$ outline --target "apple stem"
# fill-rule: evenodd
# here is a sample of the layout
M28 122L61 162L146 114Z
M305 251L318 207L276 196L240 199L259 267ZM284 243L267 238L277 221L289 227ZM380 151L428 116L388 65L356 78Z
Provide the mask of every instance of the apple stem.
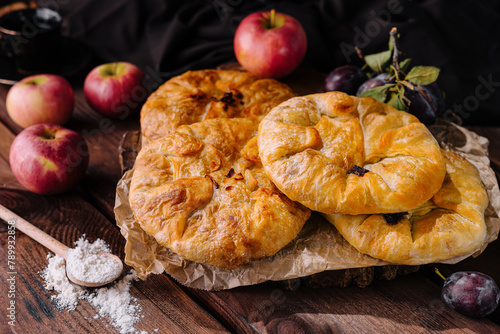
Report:
M113 68L113 75L117 74L116 73L117 64L119 63L115 62Z
M270 29L274 28L275 26L275 9L272 9L270 13Z
M434 268L435 273L440 277L444 280L442 281L446 281L446 279L440 272L437 268Z
M44 139L49 140L55 139L55 135L54 134L50 129L46 128L43 130L45 130L42 136L43 136Z

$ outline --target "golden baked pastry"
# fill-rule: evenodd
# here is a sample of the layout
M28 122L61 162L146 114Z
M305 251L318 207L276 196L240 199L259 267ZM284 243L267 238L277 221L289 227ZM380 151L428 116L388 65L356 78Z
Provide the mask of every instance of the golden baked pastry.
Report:
M245 117L258 122L276 105L294 96L290 88L286 85L269 78L260 79L246 72L229 70L201 70L199 71L190 71L169 80L152 93L141 110L141 131L148 141L154 140L166 134L172 133L178 126L197 122L207 119Z
M258 144L261 161L267 173L279 189L291 199L319 212L351 214L391 213L415 209L427 201L439 190L445 175L445 163L438 144L430 132L416 117L370 98L359 98L339 92L330 92L289 99L273 109L259 124Z
M454 257L471 253L483 244L486 236L486 227L484 219L484 213L488 203L488 197L476 168L464 158L456 153L442 151L446 161L447 173L441 189L434 195L432 199L416 210L409 213L405 213L386 215L324 215L338 230L348 242L361 252L388 262L407 265L417 265L441 261Z
M151 142L142 148L135 162L129 197L134 216L144 231L154 237L160 243L186 259L227 269L231 269L253 260L273 255L294 238L310 215L310 211L281 194L266 175L258 158L255 136L258 127L253 121L243 118L233 119L214 119L179 127L176 132Z

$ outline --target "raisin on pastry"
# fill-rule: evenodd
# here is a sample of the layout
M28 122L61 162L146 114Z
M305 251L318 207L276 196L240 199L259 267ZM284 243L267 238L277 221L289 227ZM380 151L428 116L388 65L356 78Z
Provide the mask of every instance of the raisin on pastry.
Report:
M440 188L446 172L445 162L437 142L427 128L414 116L367 97L359 98L338 91L292 98L280 104L264 117L259 126L258 137L259 154L265 170L277 187L291 199L309 208L323 213L362 214L403 212L417 208L431 198Z
M463 157L455 153L443 151L446 162L447 174L440 190L427 202L417 209L401 215L397 221L392 219L388 221L386 215L379 214L371 215L324 215L337 229L350 244L363 253L388 262L407 265L418 265L442 261L457 256L466 255L474 251L484 244L486 233L484 213L488 203L488 197L476 168Z

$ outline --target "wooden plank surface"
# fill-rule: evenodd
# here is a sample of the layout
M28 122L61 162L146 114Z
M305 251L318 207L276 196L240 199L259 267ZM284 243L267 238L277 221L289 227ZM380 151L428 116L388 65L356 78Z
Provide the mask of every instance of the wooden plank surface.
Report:
M118 145L123 133L137 126L137 119L132 119L119 125L111 132L104 133L102 140L96 135L94 139L89 140L91 157L87 174L81 184L72 192L60 195L42 196L25 191L13 176L8 163L8 153L12 140L21 129L11 122L4 108L0 110L0 193L0 204L2 204L65 244L70 246L84 234L92 241L98 238L105 240L110 246L114 253L123 258L125 241L115 224L113 213L115 187L121 173L117 152ZM70 312L57 310L50 300L51 292L47 292L43 287L43 281L40 274L47 265L47 250L20 232L16 232L16 299L18 303L16 327L8 327L6 318L7 292L3 290L0 296L1 309L0 333L47 333L49 328L53 333L117 333L115 329L109 325L106 319L93 319L96 312L92 306L85 301L80 302L77 310ZM139 299L145 318L135 328L150 332L199 333L228 332L223 326L189 297L172 279L165 275L154 275L144 282L135 283L131 291L132 296ZM89 109L81 92L75 95L77 103L76 113L67 127L92 134L92 129L98 129L99 122L102 118ZM1 241L0 268L1 281L6 283L7 275L7 236L6 224L0 224ZM3 102L8 87L1 86L0 93Z
M221 332L244 333L385 333L405 332L410 333L434 332L493 333L500 331L500 308L484 319L469 319L446 307L440 299L440 281L434 274L431 266L423 266L419 271L390 281L379 280L364 289L353 286L346 288L308 288L302 280L292 282L293 290L284 289L282 285L268 283L226 291L212 292L191 289L180 285L166 275L154 275L133 285L132 294L139 299L145 316L136 328L153 333L156 328L162 333L208 333ZM0 202L69 246L84 233L91 239L101 238L108 242L116 254L123 257L124 240L114 223L113 211L115 186L121 174L118 150L123 135L139 128L138 115L124 121L116 120L104 127L103 118L92 111L86 104L81 87L81 78L76 78L72 83L75 89L76 105L75 114L67 126L84 134L89 142L91 156L89 169L81 185L68 194L53 196L38 196L25 191L13 177L8 164L8 150L15 135L21 130L7 116L4 101L8 86L0 86ZM94 320L95 310L83 301L74 312L57 311L50 301L50 292L45 291L40 275L47 263L45 249L18 232L16 248L18 259L17 301L19 306L15 331L7 325L6 312L7 295L5 289L0 294L0 333L33 333L117 333L102 319ZM500 242L495 241L477 259L468 259L456 265L438 265L444 275L460 270L477 270L487 273L500 283ZM489 138L492 166L500 176L500 127L473 127L474 131ZM3 283L7 277L5 258L6 252L6 225L0 224L1 245L0 278ZM317 84L301 87L300 94L318 90L317 78L308 78ZM290 78L290 85L301 81L299 76Z

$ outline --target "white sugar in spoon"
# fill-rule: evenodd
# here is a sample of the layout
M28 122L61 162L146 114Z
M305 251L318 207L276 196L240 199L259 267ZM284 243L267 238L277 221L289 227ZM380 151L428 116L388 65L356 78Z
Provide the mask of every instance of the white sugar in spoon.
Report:
M36 227L21 217L11 211L0 204L0 218L6 222L15 221L15 228L21 231L53 252L67 260L72 258L68 256L68 251L70 248L60 242ZM70 273L68 269L71 264L67 262L66 269L67 276L73 283L87 287L99 287L110 283L117 279L122 274L123 268L123 264L121 260L118 256L105 252L99 252L98 255L108 257L116 261L116 266L113 266L114 268L112 277L107 277L106 281L92 282L88 282L75 278L75 275Z

